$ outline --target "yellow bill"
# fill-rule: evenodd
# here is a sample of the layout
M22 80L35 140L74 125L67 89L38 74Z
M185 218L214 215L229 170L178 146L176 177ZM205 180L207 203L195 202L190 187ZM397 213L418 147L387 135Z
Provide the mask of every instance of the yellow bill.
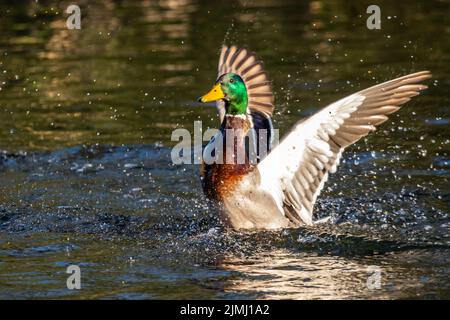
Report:
M222 99L225 97L223 91L222 91L220 83L217 83L210 91L201 97L200 96L199 101L204 103L214 101L221 99Z

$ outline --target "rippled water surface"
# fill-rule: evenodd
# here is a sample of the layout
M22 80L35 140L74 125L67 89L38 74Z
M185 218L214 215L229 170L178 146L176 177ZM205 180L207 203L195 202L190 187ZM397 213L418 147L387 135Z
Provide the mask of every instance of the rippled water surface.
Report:
M407 5L388 1L381 2L382 30L366 29L366 7L358 1L204 1L182 0L158 1L79 1L83 18L81 30L67 30L65 9L70 2L34 1L25 2L3 1L0 5L0 207L0 298L110 298L131 299L236 298L341 299L450 298L450 182L450 86L449 1L416 1ZM316 206L317 217L331 216L330 224L273 232L246 233L224 230L206 204L198 177L198 166L171 164L171 131L176 128L192 129L194 120L202 120L204 129L218 126L214 108L197 104L196 98L210 88L214 80L219 48L223 42L247 45L262 58L274 85L277 109L274 126L284 133L299 119L348 94L371 85L410 72L426 69L433 71L428 90L405 106L376 132L348 149L338 172L331 177ZM66 289L66 268L74 263L82 269L82 289L73 291ZM374 270L381 271L379 286L371 286Z

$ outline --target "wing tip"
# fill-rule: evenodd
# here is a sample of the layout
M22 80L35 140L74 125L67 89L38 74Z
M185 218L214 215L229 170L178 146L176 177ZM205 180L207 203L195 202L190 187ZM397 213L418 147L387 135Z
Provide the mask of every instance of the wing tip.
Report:
M432 78L432 72L428 70L424 70L422 71L416 72L409 75L408 74L408 78L418 78L418 82L426 80Z

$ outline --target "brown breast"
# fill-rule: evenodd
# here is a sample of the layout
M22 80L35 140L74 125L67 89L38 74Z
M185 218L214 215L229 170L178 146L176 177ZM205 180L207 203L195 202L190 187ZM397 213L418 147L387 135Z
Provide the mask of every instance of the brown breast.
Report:
M247 119L242 117L226 116L221 129L222 134L223 148L216 152L222 152L223 163L202 164L202 181L205 194L212 199L220 200L233 192L236 185L247 173L254 169L255 166L249 162L248 155L245 146L245 137L249 131L250 127L250 123Z

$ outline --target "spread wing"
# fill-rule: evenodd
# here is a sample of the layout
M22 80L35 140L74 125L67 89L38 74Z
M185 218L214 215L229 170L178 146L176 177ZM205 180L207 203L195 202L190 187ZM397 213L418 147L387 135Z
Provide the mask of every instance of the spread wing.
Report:
M420 82L431 77L430 71L423 71L404 76L369 88L356 93L331 104L305 120L296 124L279 145L274 148L264 160L259 163L257 167L261 178L261 188L269 192L274 196L278 206L292 222L312 224L312 217L314 203L328 177L329 173L335 171L342 153L346 147L354 143L375 129L375 127L388 119L387 115L398 111L402 105L418 94L420 90L427 89Z
M269 118L271 117L274 109L273 100L274 100L270 82L266 73L263 67L262 61L258 60L254 53L245 48L239 48L236 46L222 46L218 68L218 77L224 74L232 72L238 74L243 80L247 89L248 99L248 112L258 112ZM223 100L218 100L216 104L219 114L221 124L225 113L225 106Z

